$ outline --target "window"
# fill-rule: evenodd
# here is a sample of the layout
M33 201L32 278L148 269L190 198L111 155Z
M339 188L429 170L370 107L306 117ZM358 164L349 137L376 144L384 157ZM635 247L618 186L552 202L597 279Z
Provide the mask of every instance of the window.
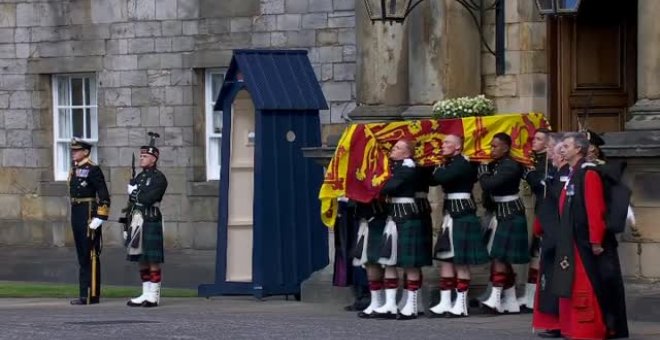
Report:
M223 111L214 111L213 107L218 96L224 80L224 70L216 69L208 69L205 73L205 98L206 132L206 174L207 180L220 180L221 152L222 127Z
M52 78L53 99L54 153L54 170L55 180L59 181L66 180L71 163L70 144L72 138L76 137L94 144L98 142L97 88L95 75L85 74L78 75L57 75ZM96 161L96 152L92 150L91 158Z

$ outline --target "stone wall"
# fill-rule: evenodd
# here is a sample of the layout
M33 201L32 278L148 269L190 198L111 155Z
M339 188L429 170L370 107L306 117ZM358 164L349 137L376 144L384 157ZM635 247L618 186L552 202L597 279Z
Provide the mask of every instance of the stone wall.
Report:
M539 14L534 1L526 0L505 0L505 59L506 63L504 75L496 76L496 58L484 48L482 50L482 82L483 92L495 101L498 112L546 112L547 108L548 69L547 65L546 38L546 22ZM494 49L495 43L495 12L490 10L485 17L483 27L489 46Z
M343 121L342 117L354 107L356 46L354 0L73 0L51 1L18 0L0 4L0 185L0 245L68 246L72 244L68 221L67 188L65 182L53 182L53 132L51 74L90 72L97 74L99 127L98 160L104 171L112 196L112 220L116 220L126 200L125 185L130 175L129 165L132 153L146 141L146 131L160 132L161 158L159 164L168 177L169 185L164 204L166 247L209 249L215 248L218 198L218 182L205 182L205 129L203 76L205 68L228 67L232 48L304 48L309 50L309 57L331 108L321 115L323 123ZM104 226L106 245L120 244L120 226L114 222Z

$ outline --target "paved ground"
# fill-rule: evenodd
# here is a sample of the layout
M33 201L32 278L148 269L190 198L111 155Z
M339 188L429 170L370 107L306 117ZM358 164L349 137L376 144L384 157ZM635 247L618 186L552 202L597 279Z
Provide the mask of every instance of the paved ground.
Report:
M105 300L101 305L77 307L69 306L67 301L59 299L0 299L0 339L204 339L407 339L458 339L462 340L479 339L535 339L531 332L529 315L493 317L478 316L462 319L422 319L407 321L361 320L352 313L344 312L331 305L307 304L276 299L260 302L250 298L233 297L213 299L166 299L162 307L151 309L125 307L125 300ZM630 325L635 329L634 339L660 339L660 324L636 322Z

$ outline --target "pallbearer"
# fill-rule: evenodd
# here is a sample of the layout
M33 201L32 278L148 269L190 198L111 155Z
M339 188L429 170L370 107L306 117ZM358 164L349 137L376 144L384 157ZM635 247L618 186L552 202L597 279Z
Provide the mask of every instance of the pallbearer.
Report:
M415 202L415 193L418 187L416 166L413 160L414 142L406 140L400 140L394 146L390 154L392 162L392 176L383 187L381 194L387 196L389 203L389 214L384 234L386 241L381 258L379 262L385 266L385 304L374 311L382 318L396 318L398 313L398 319L412 319L417 317L417 301L418 291L421 286L421 267L431 265L432 261L431 254L428 250L428 236L419 217L419 210ZM402 309L397 308L396 296L398 286L397 271L396 266L404 269L407 278L406 301Z
M378 263L381 254L381 250L384 242L383 235L387 218L387 207L384 201L377 199L369 203L356 203L356 214L359 221L358 239L354 255L353 264L357 266L364 266L367 272L368 284L371 297L369 306L357 314L361 318L372 318L376 317L375 309L381 307L385 302L384 271L382 265Z
M446 315L453 317L462 317L468 315L467 302L467 294L471 277L469 265L478 265L488 262L489 258L485 246L482 241L481 226L480 220L476 215L476 205L473 199L472 192L474 184L477 180L477 167L461 154L463 146L462 138L454 135L447 135L444 140L442 146L442 153L445 159L443 165L437 168L433 174L433 185L442 185L445 198L443 210L444 217L441 234L434 250L434 256L441 261L441 298L439 304L430 309L432 316ZM453 305L451 299L452 288L456 290L456 299Z
M68 180L71 203L71 222L79 266L79 298L71 301L71 305L95 304L99 302L100 294L100 263L99 259L102 235L101 228L102 223L108 219L110 203L110 198L101 168L90 160L91 144L81 140L73 139L70 146L72 155L73 164L70 171Z
M533 138L532 149L533 165L529 168L525 179L530 187L535 199L534 212L535 216L537 216L541 204L546 197L547 191L548 174L551 168L550 160L547 149L550 131L546 129L543 128L536 130ZM539 238L533 234L530 249L530 254L531 260L528 269L527 281L524 295L517 300L522 310L529 312L534 309L534 300L538 278L539 268L540 244Z
M128 261L139 262L140 277L143 283L143 291L141 296L129 300L127 305L133 307L137 306L152 307L158 306L160 298L161 278L161 265L164 261L163 240L163 226L162 215L159 207L168 185L165 175L156 167L159 156L159 150L154 144L159 135L150 131L151 142L146 146L142 146L140 150L140 166L143 170L128 185L129 200L133 205L133 209L128 244Z
M525 216L525 208L519 196L519 185L524 172L524 167L510 157L509 152L512 142L511 137L504 133L496 133L491 143L491 155L494 160L487 165L482 165L479 169L479 179L484 195L484 204L487 210L493 215L488 230L488 251L493 262L491 276L492 288L489 298L481 304L497 313L519 313L520 309L516 296L515 283L516 277L511 264L525 264L529 262L529 248L527 224Z

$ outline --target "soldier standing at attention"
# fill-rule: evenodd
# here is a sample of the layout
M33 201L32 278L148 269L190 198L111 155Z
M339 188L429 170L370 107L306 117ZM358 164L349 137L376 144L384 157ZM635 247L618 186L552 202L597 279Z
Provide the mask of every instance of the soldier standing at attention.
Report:
M156 167L160 151L155 146L155 139L159 137L157 134L150 132L151 141L148 146L142 146L140 150L140 166L143 170L128 185L129 201L133 204L133 209L128 244L128 261L139 263L140 277L143 283L143 293L139 297L128 300L127 305L133 307L141 306L148 307L158 306L160 297L161 277L161 265L164 261L163 240L163 225L162 216L159 206L168 185L165 175Z
M72 300L71 305L83 305L99 303L100 293L100 263L99 258L101 247L102 232L100 227L104 221L108 219L110 202L110 198L102 170L89 159L92 145L86 142L74 138L70 144L73 164L70 170L68 180L71 205L71 222L79 266L79 298Z

